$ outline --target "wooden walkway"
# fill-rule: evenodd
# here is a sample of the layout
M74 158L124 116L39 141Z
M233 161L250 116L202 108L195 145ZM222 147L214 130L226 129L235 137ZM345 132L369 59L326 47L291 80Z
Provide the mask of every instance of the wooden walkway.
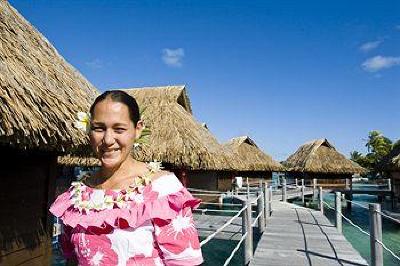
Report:
M253 258L250 265L254 266L265 265L308 265L312 266L351 265L368 265L367 263L336 228L329 221L329 220L318 211L300 207L293 204L281 202L273 202L273 210L272 217L268 218L266 230L262 236L258 244Z

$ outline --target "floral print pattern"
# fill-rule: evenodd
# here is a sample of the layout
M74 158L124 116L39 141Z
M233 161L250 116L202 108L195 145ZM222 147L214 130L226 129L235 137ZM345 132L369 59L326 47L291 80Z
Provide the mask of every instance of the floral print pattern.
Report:
M65 225L61 246L66 257L75 256L78 261L79 265L116 265L120 266L131 265L197 265L203 262L198 236L192 217L192 209L198 206L199 200L193 198L173 174L167 174L158 178L152 183L136 186L123 190L103 190L91 188L80 182L73 183L70 190L61 195L51 207L50 211L64 221ZM130 220L135 219L135 223Z

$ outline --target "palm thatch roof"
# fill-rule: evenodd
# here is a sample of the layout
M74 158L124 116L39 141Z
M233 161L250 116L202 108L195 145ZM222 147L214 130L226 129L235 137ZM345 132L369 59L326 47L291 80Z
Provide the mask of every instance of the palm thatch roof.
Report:
M224 145L229 149L238 154L239 158L243 161L245 165L243 170L248 171L283 171L284 167L280 163L273 160L272 157L266 154L261 150L259 148L256 144L250 137L246 136L240 136L242 137L233 138L227 143Z
M293 154L288 157L282 164L287 167L289 171L311 173L336 174L349 174L362 173L366 171L365 169L354 162L346 158L340 153L329 143L327 139L317 139L304 144Z
M57 159L57 163L60 165L68 167L73 167L77 166L86 167L91 167L100 166L101 164L99 160L97 158L88 156L76 156L69 154L68 155L58 156Z
M156 104L161 101L165 103L169 103L181 105L188 113L192 114L192 109L189 97L186 90L185 85L178 85L174 86L168 86L148 87L134 88L120 89L130 93L140 104L140 106L147 106L152 104Z
M148 145L141 146L135 154L137 159L142 161L157 160L172 164L178 167L186 167L195 170L231 170L236 166L232 164L231 155L202 124L196 121L192 114L191 105L184 86L169 86L167 87L159 87L135 89L125 89L125 91L136 98L140 107L144 110L143 116L146 126L150 127L151 133Z
M94 86L87 81L78 71L67 62L63 58L44 36L19 14L7 1L1 0L0 5L0 138L0 144L13 146L22 149L35 149L60 152L72 150L88 143L85 134L76 129L72 125L78 111L87 111L97 92Z

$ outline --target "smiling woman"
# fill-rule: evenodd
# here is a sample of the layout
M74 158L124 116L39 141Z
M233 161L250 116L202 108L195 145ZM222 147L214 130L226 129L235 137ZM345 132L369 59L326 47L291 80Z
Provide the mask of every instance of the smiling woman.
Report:
M138 106L135 99L122 91L108 91L97 97L90 109L90 127L89 134L92 147L97 157L102 163L99 171L81 181L73 183L69 190L59 196L50 209L53 214L63 220L65 230L62 239L63 253L70 263L76 262L80 265L197 265L203 262L197 231L194 226L191 209L198 207L200 201L194 198L182 185L174 174L162 170L159 164L148 164L134 160L131 154L135 141L140 135L143 128Z

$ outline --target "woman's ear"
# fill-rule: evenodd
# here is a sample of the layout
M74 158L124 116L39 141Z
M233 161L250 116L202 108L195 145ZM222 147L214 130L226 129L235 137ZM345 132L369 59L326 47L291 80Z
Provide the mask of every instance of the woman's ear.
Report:
M144 124L142 120L140 120L136 123L135 134L135 138L138 139L140 138L142 131L144 127Z

